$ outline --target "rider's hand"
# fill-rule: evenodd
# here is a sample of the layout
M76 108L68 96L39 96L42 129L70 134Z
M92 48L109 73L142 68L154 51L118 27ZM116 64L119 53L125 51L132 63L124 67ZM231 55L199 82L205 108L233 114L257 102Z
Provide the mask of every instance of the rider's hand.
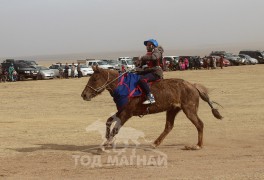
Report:
M136 62L136 66L139 67L140 67L142 63L141 59L141 55L138 60Z

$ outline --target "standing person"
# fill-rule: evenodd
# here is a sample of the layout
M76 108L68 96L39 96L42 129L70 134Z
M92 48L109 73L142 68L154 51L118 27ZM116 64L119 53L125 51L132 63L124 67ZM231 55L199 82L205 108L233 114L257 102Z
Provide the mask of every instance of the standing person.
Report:
M4 72L2 68L2 65L0 63L0 82L5 81L3 79L4 73L2 72Z
M65 65L64 74L64 76L67 80L69 77L69 67L67 62Z
M3 70L1 63L0 65L0 77L2 75L4 71Z
M146 55L139 57L139 61L141 65L145 65L145 64L149 67L142 72L141 71L140 76L139 85L147 96L147 100L142 103L145 104L151 104L155 103L155 99L153 94L152 94L149 85L148 87L148 82L150 82L158 80L163 78L163 71L161 67L160 66L160 62L162 59L162 55L164 51L162 47L158 45L157 41L153 39L150 39L143 42L146 47L147 52Z
M185 69L187 70L189 67L189 61L187 57L184 59Z
M75 67L74 63L72 63L71 68L71 78L74 78L75 76L75 71L76 67Z
M17 73L15 69L13 72L13 79L16 83L17 79Z
M213 56L211 56L210 58L209 65L210 63L210 68L213 69Z
M185 61L184 63L184 59L182 59L181 64L181 70L184 71L186 66Z
M178 62L179 70L182 70L182 57L180 57Z
M10 66L8 69L9 77L9 79L12 83L14 81L13 74L15 70L12 62Z
M59 72L60 79L62 79L64 76L63 70L62 63L60 63L58 68Z
M222 54L219 60L219 62L221 69L223 69L223 65L224 57Z
M78 74L78 78L81 78L82 75L80 62L78 62L77 69Z
M213 69L216 69L216 58L215 57L211 57L213 58Z

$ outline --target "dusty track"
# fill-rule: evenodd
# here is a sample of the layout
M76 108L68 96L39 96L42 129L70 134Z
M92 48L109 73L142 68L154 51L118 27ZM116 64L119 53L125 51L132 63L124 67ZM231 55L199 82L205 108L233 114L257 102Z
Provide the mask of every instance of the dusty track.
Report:
M220 113L224 116L224 120L216 120L211 113L208 105L201 100L200 102L199 115L205 124L204 135L204 149L197 151L187 151L181 149L186 145L195 144L197 140L197 132L195 128L182 112L177 116L174 128L157 150L167 155L167 167L158 167L154 165L130 165L124 164L119 166L115 165L104 164L100 167L93 168L89 165L85 166L78 161L76 167L73 156L90 157L97 155L92 149L101 143L101 135L97 132L86 132L85 128L97 120L104 122L116 109L111 97L106 91L101 95L89 102L83 101L80 96L88 78L62 80L30 81L11 83L0 83L0 178L40 178L49 179L53 178L108 179L232 179L264 179L264 115L263 111L264 103L264 65L229 67L224 69L177 72L165 72L165 78L182 78L194 83L201 83L209 89L211 99L221 104L225 109L219 108ZM165 113L159 114L146 116L142 118L134 117L127 122L125 126L144 132L146 139L155 140L164 129L165 121ZM136 152L139 157L147 156L151 151L148 143L141 139L139 148ZM99 154L102 158L107 158L107 153Z

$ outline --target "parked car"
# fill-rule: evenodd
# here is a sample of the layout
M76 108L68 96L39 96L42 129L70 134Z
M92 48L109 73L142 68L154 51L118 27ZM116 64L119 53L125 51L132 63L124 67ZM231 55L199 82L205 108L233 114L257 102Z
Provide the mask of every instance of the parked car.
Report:
M258 63L264 63L264 53L263 51L253 50L243 50L238 53L240 54L244 54L249 56L258 60Z
M231 65L230 61L228 59L224 58L223 61L223 66L226 67ZM220 56L211 56L216 58L216 63L218 68L220 65Z
M249 64L254 65L258 63L258 60L247 55L243 54L239 54L239 56L246 59L248 63Z
M85 76L92 75L94 72L92 68L93 67L88 67L87 65L83 65L81 64L80 66L82 74L82 76Z
M226 53L226 55L224 57L230 61L231 65L236 65L237 66L241 64L243 64L243 60L237 55L233 55L232 53Z
M100 60L90 60L88 61L87 62L87 66L89 67L93 66L97 66L103 69L109 69L114 70L114 66L110 65L108 62Z
M228 55L227 54L227 52L225 51L212 51L209 56L219 56L219 57L223 55L224 56Z
M39 65L35 62L37 61L31 60L16 60L16 62L23 63L25 63L29 65L30 66L34 66L35 67Z
M54 72L54 77L55 77L59 78L60 76L59 71L58 67L59 69L59 64L53 64L48 68Z
M127 72L127 70L131 70L135 68L135 64L133 63L132 59L121 59L121 61L120 59L118 63L115 67L115 70L121 71L122 70L122 66Z
M134 59L130 57L119 57L118 60L119 61L122 59Z
M37 66L36 68L38 71L37 79L41 80L46 79L52 79L56 76L55 75L54 71L46 67L42 66Z
M37 79L38 70L34 67L27 64L23 62L19 62L15 60L11 61L4 61L2 64L3 69L7 70L8 72L8 69L11 65L12 63L14 66L15 71L16 69L17 75L17 80L23 80L31 78L35 80Z
M54 72L54 76L56 77L60 77L59 70L60 64L53 64L48 68L50 69ZM68 76L70 77L71 75L71 66L73 65L69 64L68 66L69 66ZM78 75L77 68L75 68L74 76L77 77ZM60 65L62 66L63 71L64 73L65 68L65 64Z
M108 63L114 67L118 64L118 60L107 60Z

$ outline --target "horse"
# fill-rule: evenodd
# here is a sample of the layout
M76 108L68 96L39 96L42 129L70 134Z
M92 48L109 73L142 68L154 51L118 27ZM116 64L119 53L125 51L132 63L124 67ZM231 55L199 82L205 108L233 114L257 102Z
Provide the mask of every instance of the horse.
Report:
M164 131L160 135L154 142L152 145L154 148L158 147L173 128L176 115L182 110L190 121L194 124L198 132L198 141L197 145L191 147L191 149L196 150L203 148L203 131L204 125L202 121L198 116L197 113L199 105L199 98L208 103L215 118L219 119L223 118L216 108L213 107L214 102L209 99L208 91L205 86L198 84L193 84L182 79L172 78L174 79L163 79L157 82L154 82L151 86L151 91L155 97L156 103L146 105L141 103L147 99L143 96L130 98L129 102L121 109L117 111L114 115L108 118L106 122L106 133L105 135L106 139L105 146L110 145L113 143L114 136L118 133L121 127L133 116L140 116L149 114L153 114L166 111L166 122ZM97 66L92 66L94 73L89 79L81 95L84 101L88 101L102 93L106 88L112 96L118 85L118 78L124 74L119 75L118 71L102 69ZM110 128L113 122L117 121L112 130Z

